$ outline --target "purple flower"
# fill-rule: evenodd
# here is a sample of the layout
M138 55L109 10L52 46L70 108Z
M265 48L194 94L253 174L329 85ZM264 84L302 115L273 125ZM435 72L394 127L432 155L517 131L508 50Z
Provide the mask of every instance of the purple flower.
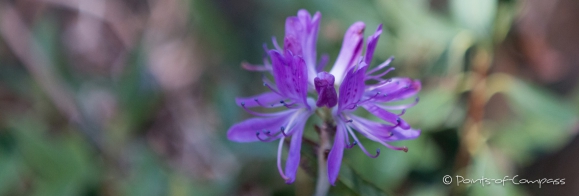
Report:
M391 58L369 71L368 66L371 62L382 28L381 24L375 33L368 38L365 55L361 56L364 43L363 34L366 25L362 22L355 22L345 34L341 50L330 73L323 71L323 67L328 62L328 57L323 55L317 64L316 44L321 15L318 11L312 17L306 10L299 10L297 16L288 17L286 21L286 29L283 48L278 45L275 37L271 39L276 50L269 50L264 46L269 58L265 58L263 65L241 64L245 69L256 71L269 71L273 76L275 83L271 82L264 78L264 85L272 91L252 97L235 99L238 105L257 117L237 123L230 128L227 135L230 140L240 142L269 141L280 139L278 149L278 170L287 183L293 183L299 165L301 144L304 127L307 120L318 108L325 107L332 109L331 119L323 119L335 122L336 130L333 146L328 156L328 176L331 183L335 184L341 164L344 148L351 148L356 144L369 156L374 158L379 155L379 148L374 156L366 150L357 137L354 130L371 140L378 142L391 149L407 151L407 147L395 147L386 142L413 139L420 135L420 130L412 129L401 117L407 109L418 103L418 98L411 104L397 104L396 102L413 97L420 91L421 85L419 81L406 78L381 79L394 68L385 69L394 58ZM284 138L292 136L285 171L282 171L281 158ZM375 122L353 114L360 106L384 122ZM272 113L258 113L248 109L254 107L274 108L281 107L286 109ZM317 101L307 96L309 92L318 93ZM392 110L401 110L400 114L389 112ZM374 81L367 85L366 81ZM336 94L336 86L340 88ZM350 142L351 136L355 142Z
M327 56L323 56L319 63L316 63L317 54L316 45L319 28L320 18L321 20L321 14L317 11L312 17L307 10L298 10L298 15L289 17L286 20L285 28L284 47L283 49L280 47L275 37L272 37L273 44L277 51L290 51L293 55L302 57L306 65L308 83L312 85L318 69L327 61ZM271 66L267 59L264 59L264 65L252 65L244 62L242 65L245 69L253 71L271 71ZM266 47L266 53L268 50Z
M249 119L233 125L228 131L228 139L239 142L272 141L280 138L278 149L278 170L287 183L293 183L300 161L300 151L303 132L306 121L314 112L316 108L314 99L307 97L309 78L312 84L315 77L314 64L316 56L315 43L319 26L320 14L316 13L313 18L304 10L300 10L297 17L289 17L286 21L286 34L284 40L284 49L280 48L274 38L274 45L277 49L267 51L271 64L265 59L264 65L258 66L246 64L242 65L248 70L261 71L270 71L273 75L275 84L264 78L264 85L270 88L271 92L264 93L253 97L236 99L237 104L252 114L259 117ZM284 172L282 170L281 161L282 149L285 138L291 136L290 148ZM283 111L272 113L258 113L247 109L260 106L266 108L285 107Z
M389 59L368 72L368 65L371 61L379 37L382 31L381 24L375 33L369 37L365 56L360 56L361 46L363 41L361 37L364 27L364 23L358 22L351 26L345 36L343 45L340 54L332 71L336 76L346 74L342 79L336 81L340 87L337 107L333 108L332 113L337 127L333 146L328 156L328 175L330 182L334 185L338 175L344 148L351 148L357 144L369 157L376 158L380 152L378 148L375 155L370 154L360 142L353 130L357 132L371 140L378 142L391 149L407 151L407 147L395 147L386 142L413 139L420 135L420 130L412 129L400 116L404 114L405 110L418 102L418 98L411 104L386 105L388 103L403 100L415 96L421 88L421 82L407 78L395 78L386 80L380 79L394 68L385 69L394 58ZM381 123L372 121L352 114L360 106L386 123ZM366 85L365 81L374 80L377 84ZM388 110L402 110L400 114L393 113ZM350 143L350 135L355 141ZM337 81L342 81L341 86Z

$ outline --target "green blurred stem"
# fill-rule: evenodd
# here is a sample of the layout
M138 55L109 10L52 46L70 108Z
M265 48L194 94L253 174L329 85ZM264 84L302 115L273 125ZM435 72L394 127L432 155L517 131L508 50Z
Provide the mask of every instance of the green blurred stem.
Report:
M317 196L326 196L330 187L327 170L327 153L331 147L330 139L330 135L328 123L327 123L319 130L320 141L317 156L318 154L318 175L315 194Z

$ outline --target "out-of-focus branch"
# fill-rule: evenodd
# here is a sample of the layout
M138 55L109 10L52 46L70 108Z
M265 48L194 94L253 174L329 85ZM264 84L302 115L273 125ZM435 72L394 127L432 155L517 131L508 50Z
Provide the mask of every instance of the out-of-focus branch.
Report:
M125 46L133 46L139 37L134 35L141 32L145 24L145 21L126 13L126 7L120 1L112 0L40 0L42 1L51 4L65 7L79 12L79 13L91 16L110 24L113 30ZM133 26L136 28L127 28L127 25Z
M53 72L51 63L49 59L41 49L40 45L34 41L32 34L12 5L4 3L0 5L0 32L7 44L29 72L34 79L42 88L55 105L57 109L71 121L79 126L80 130L99 151L102 151L101 140L98 134L98 129L96 125L89 123L83 116L77 105L76 101L73 96Z
M144 30L143 37L143 45L147 50L148 69L158 82L165 95L165 105L172 121L165 124L173 129L162 128L154 131L158 137L150 137L152 144L159 143L175 144L175 148L181 150L179 154L173 158L173 162L184 171L190 172L192 176L221 181L227 180L239 167L236 158L224 144L220 141L215 128L217 119L211 114L212 109L198 92L194 92L195 86L199 86L198 80L204 68L203 55L195 46L196 42L194 35L186 33L188 28L187 18L188 8L183 1L177 0L149 0L150 15L147 19L147 26ZM158 135L171 135L172 133L179 136L173 140L165 141ZM169 154L161 149L157 147L157 152ZM157 120L158 124L163 124L162 120Z

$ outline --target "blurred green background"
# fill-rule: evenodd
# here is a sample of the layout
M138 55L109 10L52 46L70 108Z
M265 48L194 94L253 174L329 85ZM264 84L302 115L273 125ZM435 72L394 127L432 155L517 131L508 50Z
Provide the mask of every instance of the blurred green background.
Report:
M222 0L18 0L0 2L0 195L312 195L315 185L315 160L312 148L304 144L302 167L294 184L286 185L276 170L276 143L234 143L227 140L226 131L233 124L251 116L234 104L234 97L248 96L267 91L261 83L261 73L245 71L240 67L241 62L260 63L264 57L263 42L271 48L271 37L283 38L285 18L296 14L300 8L322 12L317 54L329 53L331 66L339 51L344 32L355 21L366 22L366 37L380 24L384 24L384 31L378 44L374 66L394 54L396 71L388 75L421 79L423 86L419 103L403 116L415 128L423 130L419 139L395 143L409 147L408 153L383 149L379 157L373 160L357 149L346 150L338 184L329 191L331 195L570 195L579 192L579 157L578 119L579 105L579 2L571 0L376 0L350 1L346 0L282 1L252 0L244 1ZM520 179L565 178L565 185L485 185L445 185L441 179L446 175L477 179L519 175ZM311 124L307 126L306 137L317 140ZM379 148L379 144L363 139L367 148Z

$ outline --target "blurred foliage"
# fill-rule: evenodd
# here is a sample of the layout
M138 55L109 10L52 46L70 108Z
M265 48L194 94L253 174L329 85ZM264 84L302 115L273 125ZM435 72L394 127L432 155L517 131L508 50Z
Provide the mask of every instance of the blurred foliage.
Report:
M347 150L337 186L331 188L330 195L446 195L450 194L493 195L527 195L525 188L513 185L484 187L475 185L458 187L441 183L442 176L461 174L471 178L512 176L538 159L561 149L576 135L579 93L563 96L547 88L545 84L517 73L502 73L497 67L498 48L509 38L523 2L512 0L402 0L367 0L354 3L346 0L282 1L245 1L173 0L162 3L155 1L123 1L80 9L69 4L78 2L70 0L58 3L46 1L1 2L0 18L21 17L21 21L1 20L0 64L0 195L307 195L313 192L317 171L314 147L304 142L302 167L294 184L286 185L276 172L276 143L232 143L224 137L229 126L250 116L235 105L234 98L263 92L268 89L261 85L261 74L242 70L240 62L261 63L264 54L262 43L271 48L270 35L282 39L285 18L303 7L312 12L318 10L323 14L318 44L318 55L326 53L333 59L337 57L344 32L354 21L365 21L367 36L381 23L386 28L380 39L373 66L395 55L393 76L418 78L423 84L419 104L406 112L404 117L413 127L423 130L419 139L394 143L410 149L408 153L386 150L377 143L362 139L368 149L383 148L379 157L373 160L357 149ZM96 42L75 37L75 28L90 27L98 23L101 31L88 33ZM64 89L73 101L62 103L53 97L51 85ZM20 36L8 30L19 21L33 37ZM309 120L305 136L312 141L318 140L313 128L315 120ZM19 48L31 47L22 43L36 43L38 52L19 53ZM95 46L88 52L79 50L84 41ZM30 58L47 63L44 67L31 63ZM78 111L69 114L62 104ZM173 56L175 51L182 51L182 56ZM101 7L107 13L99 17ZM25 40L16 43L13 38Z

